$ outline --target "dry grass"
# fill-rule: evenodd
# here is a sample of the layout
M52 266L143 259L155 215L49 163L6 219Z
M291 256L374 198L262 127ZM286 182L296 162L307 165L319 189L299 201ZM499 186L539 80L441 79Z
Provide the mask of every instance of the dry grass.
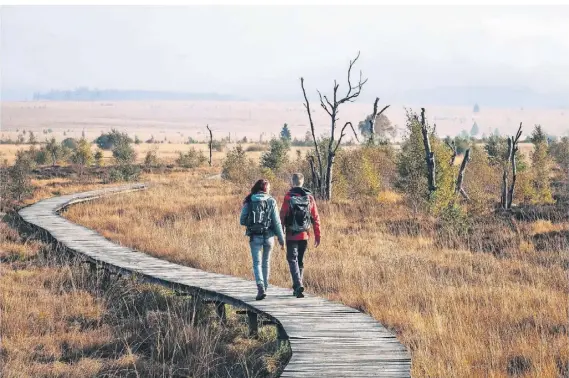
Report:
M399 217L397 208L392 209L384 202L395 202L395 196L384 194L389 199L357 207L334 204L320 204L323 223L323 242L320 248L309 250L306 261L306 283L308 290L367 312L397 333L399 338L412 352L414 377L504 377L514 373L527 376L554 377L564 373L569 361L568 322L567 314L569 285L561 263L566 256L562 252L525 250L523 254L512 244L507 258L436 247L430 236L395 236L385 231L385 222ZM189 173L154 179L155 186L146 192L108 198L95 203L78 205L70 209L66 216L76 222L92 227L112 239L168 260L208 270L252 279L251 265L247 242L237 218L244 192L223 181L203 180L196 174ZM285 255L277 249L274 254L272 282L284 288L290 285ZM276 198L282 202L282 192Z

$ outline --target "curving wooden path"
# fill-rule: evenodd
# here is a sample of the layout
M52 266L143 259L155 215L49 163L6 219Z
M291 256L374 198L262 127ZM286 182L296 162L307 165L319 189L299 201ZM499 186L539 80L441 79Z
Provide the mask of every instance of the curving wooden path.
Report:
M245 310L256 323L258 313L278 325L279 337L289 339L292 355L281 376L292 377L410 377L411 362L409 353L398 341L396 337L373 318L347 306L308 294L302 299L293 298L290 289L271 287L265 301L255 301L255 282L226 275L211 273L168 262L111 242L93 230L73 223L57 214L69 205L107 195L145 189L144 185L138 184L86 192L46 199L20 210L20 217L28 224L87 261L114 273L125 274L136 274L145 279L191 295L196 295L219 304L229 304Z

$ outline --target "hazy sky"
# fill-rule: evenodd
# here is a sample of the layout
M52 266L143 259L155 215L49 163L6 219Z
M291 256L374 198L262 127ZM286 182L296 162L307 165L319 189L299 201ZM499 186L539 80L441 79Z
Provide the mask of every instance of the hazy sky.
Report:
M369 79L365 97L378 95L384 99L410 89L452 85L504 85L527 86L537 91L568 91L569 85L569 7L523 7L371 6L209 7L199 6L177 7L144 7L29 6L25 7L1 7L1 69L3 90L26 90L70 89L79 86L126 89L146 89L225 93L251 98L275 98L297 99L300 94L298 78L304 75L308 87L329 89L331 80L337 77L343 85L348 60L361 50L360 68Z

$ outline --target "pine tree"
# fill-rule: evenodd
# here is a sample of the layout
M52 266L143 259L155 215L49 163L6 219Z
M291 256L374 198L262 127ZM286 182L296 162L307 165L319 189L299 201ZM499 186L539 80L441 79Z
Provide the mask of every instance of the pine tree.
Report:
M474 122L470 132L470 136L474 138L480 133L479 127L476 122Z
M276 172L280 170L288 161L288 153L290 146L286 140L272 139L270 142L269 150L261 155L261 167L270 169Z
M281 139L284 141L290 142L292 138L291 135L290 128L289 130L288 124L285 123L283 127L282 128L280 135Z

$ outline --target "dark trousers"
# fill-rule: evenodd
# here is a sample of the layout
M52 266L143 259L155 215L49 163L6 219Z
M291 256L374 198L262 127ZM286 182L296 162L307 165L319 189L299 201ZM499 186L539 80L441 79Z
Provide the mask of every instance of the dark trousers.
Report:
M303 261L304 255L307 249L308 244L308 240L302 240L298 241L286 241L287 251L287 259L293 283L293 288L295 289L303 285L302 281L303 277Z

